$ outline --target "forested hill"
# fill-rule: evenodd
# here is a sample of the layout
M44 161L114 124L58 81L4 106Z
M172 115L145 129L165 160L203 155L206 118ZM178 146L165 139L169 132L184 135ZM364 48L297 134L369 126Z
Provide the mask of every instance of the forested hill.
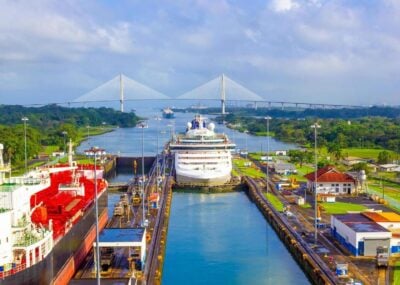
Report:
M389 107L377 106L361 108L341 108L333 109L327 108L311 108L303 109L290 107L280 108L275 107L271 108L260 107L256 109L255 108L233 107L227 106L227 112L242 116L264 116L268 115L277 118L292 118L294 119L311 117L324 118L326 119L331 118L350 119L373 116L392 118L400 117L400 107ZM221 113L221 108L206 108L208 109L196 110L196 111L204 114L217 113ZM177 109L176 109L176 111L182 111Z
M21 119L24 117L28 118L26 127L27 147L27 155L28 159L33 158L47 149L65 149L65 144L66 140L71 139L76 144L87 137L90 132L91 135L109 131L114 127L134 127L140 119L133 113L123 113L110 108L68 108L55 105L49 105L41 107L29 107L0 105L0 143L4 145L4 157L5 161L11 160L13 164L17 166L22 164L24 160L24 138L25 132L24 123Z
M21 117L28 117L30 126L42 128L51 127L59 124L66 123L74 125L78 127L87 125L94 126L100 126L103 122L108 125L123 127L134 127L139 119L134 113L123 113L110 108L69 108L56 105L48 105L41 107L25 107L17 105L0 105L0 125L10 125L21 124Z

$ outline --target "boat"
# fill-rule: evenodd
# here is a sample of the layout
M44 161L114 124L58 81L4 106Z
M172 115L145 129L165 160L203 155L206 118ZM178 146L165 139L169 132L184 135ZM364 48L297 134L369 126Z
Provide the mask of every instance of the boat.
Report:
M175 156L175 171L176 181L178 185L196 186L217 186L225 184L231 180L232 160L231 152L235 150L235 144L224 134L219 134L214 131L215 127L214 123L207 124L205 119L200 115L196 115L192 121L188 122L186 132L173 137L168 146L170 152Z
M97 188L99 230L103 229L107 221L107 182L103 178L103 169L90 165L80 165L72 160L72 142L69 147L68 163L42 167L28 172L21 176L11 177L10 173L11 165L3 162L3 145L0 143L0 222L1 226L0 237L0 284L68 284L75 271L91 249L96 235L95 224L95 192Z
M174 116L174 111L170 108L169 107L164 109L163 110L163 117L167 119L171 119L174 118L175 114Z

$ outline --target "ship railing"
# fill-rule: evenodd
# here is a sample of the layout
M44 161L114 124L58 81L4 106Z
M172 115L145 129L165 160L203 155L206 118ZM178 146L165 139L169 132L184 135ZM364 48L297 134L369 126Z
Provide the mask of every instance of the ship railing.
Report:
M46 238L47 233L51 233L50 232L43 229L40 230L35 233L37 234L33 234L33 232L25 232L24 235L16 240L13 246L16 247L26 247L34 244Z
M0 279L3 279L7 277L17 273L26 269L26 263L18 263L20 264L15 263L11 263L1 266L0 267Z

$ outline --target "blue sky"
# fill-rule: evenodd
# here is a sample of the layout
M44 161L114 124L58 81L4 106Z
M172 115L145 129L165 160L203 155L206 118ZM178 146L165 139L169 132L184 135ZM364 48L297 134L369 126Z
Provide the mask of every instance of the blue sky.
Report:
M91 90L122 72L128 76L169 96L175 97L223 73L268 100L278 100L323 103L364 104L400 104L400 0L370 0L366 1L332 0L277 0L263 1L253 0L219 1L215 0L117 1L106 0L98 1L47 1L0 1L0 104L48 103L70 101Z

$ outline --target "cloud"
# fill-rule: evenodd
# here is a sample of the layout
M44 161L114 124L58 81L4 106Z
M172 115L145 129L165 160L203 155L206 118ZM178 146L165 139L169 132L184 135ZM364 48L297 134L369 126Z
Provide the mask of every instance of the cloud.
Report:
M287 12L291 10L295 9L299 7L299 4L296 2L292 0L273 0L271 3L271 9L276 12L281 13Z
M311 101L313 94L319 94L318 100L329 102L332 98L343 103L350 100L362 101L366 94L379 103L378 94L396 102L389 94L398 94L399 89L400 59L400 7L395 0L376 1L308 0L253 0L250 6L248 1L178 0L121 1L117 6L108 1L79 1L75 0L57 1L46 0L36 1L0 1L0 72L3 76L0 82L4 83L6 73L16 74L7 78L7 88L0 84L0 95L12 93L12 88L29 90L38 94L54 94L57 89L57 96L72 100L121 72L168 95L176 96L222 73L238 80L250 89L271 99L292 98L297 101L306 98ZM47 100L63 101L53 97Z
M29 60L42 60L46 58L59 58L77 60L82 54L101 49L109 52L118 53L126 53L132 50L132 45L130 33L130 24L122 22L114 23L110 25L101 23L99 24L90 18L83 17L67 4L58 6L53 1L40 1L36 2L28 1L3 1L0 2L2 9L0 13L0 52L2 60L18 60L22 61Z

